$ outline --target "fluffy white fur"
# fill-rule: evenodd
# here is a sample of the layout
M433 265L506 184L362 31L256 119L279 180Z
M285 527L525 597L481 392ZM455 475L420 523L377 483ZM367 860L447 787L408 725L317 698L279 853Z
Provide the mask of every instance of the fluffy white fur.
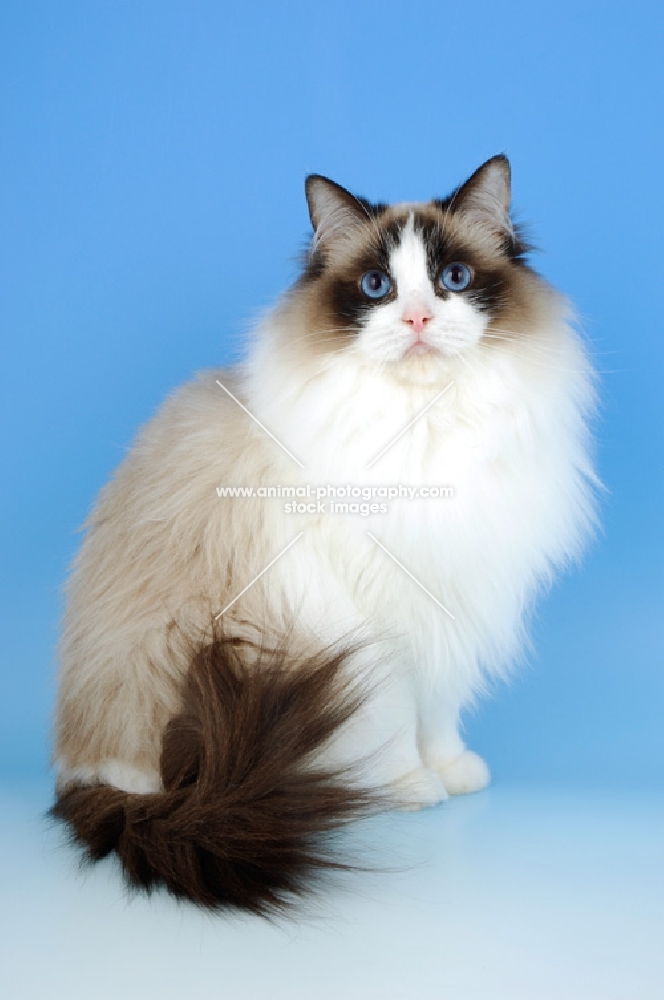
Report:
M305 466L302 481L339 484L452 484L455 498L442 504L429 500L391 502L388 516L305 519L307 532L297 554L299 569L290 561L276 567L281 587L292 588L292 600L316 622L334 623L339 634L357 621L368 622L377 636L390 636L391 675L408 678L394 699L390 729L396 769L408 759L419 783L421 766L440 774L449 792L472 791L489 781L485 764L466 750L459 734L459 714L492 676L503 676L524 650L524 618L539 589L549 583L554 570L577 557L594 522L593 471L588 457L586 419L593 405L592 371L582 344L569 323L567 303L551 291L541 328L491 354L477 349L486 321L461 299L436 300L427 278L421 241L410 230L391 261L400 291L398 301L376 312L353 349L336 357L324 373L308 378L281 363L280 344L290 331L281 330L279 313L265 321L247 371L246 393L251 409L296 453ZM412 358L410 378L383 363L402 357L412 337L397 320L400 308L417 295L435 312L425 334L441 352L439 359ZM455 615L453 621L368 539L369 530ZM455 384L369 470L366 465L450 380ZM301 594L306 564L327 568L320 577L329 587L316 603ZM386 738L385 727L372 738L365 719L359 724L368 746L354 745L348 756L355 757Z
M208 372L171 399L147 428L99 502L73 575L62 652L62 725L58 751L61 784L84 775L137 791L158 788L159 737L168 718L177 710L179 685L188 665L168 624L194 635L298 534L305 534L227 614L233 629L275 630L295 617L298 643L303 646L361 634L367 642L352 663L376 685L375 695L328 751L337 760L364 760L373 781L394 783L413 808L485 786L490 777L484 761L465 748L459 729L460 714L492 677L503 676L524 650L527 610L556 569L577 558L594 523L593 477L586 424L594 401L592 368L562 298L541 283L538 328L486 342L487 319L461 296L436 297L426 270L424 247L410 220L390 263L399 291L395 301L377 309L351 346L325 356L304 350L293 362L293 344L307 336L287 302L278 306L261 324L242 372ZM390 501L389 513L364 517L284 514L283 503L217 499L218 484L298 484L452 485L454 499ZM400 317L415 302L433 313L424 333L432 353L405 359L413 334ZM215 385L219 378L306 467L301 470ZM370 531L454 616L453 621L368 537ZM453 386L368 469L367 465L451 381Z

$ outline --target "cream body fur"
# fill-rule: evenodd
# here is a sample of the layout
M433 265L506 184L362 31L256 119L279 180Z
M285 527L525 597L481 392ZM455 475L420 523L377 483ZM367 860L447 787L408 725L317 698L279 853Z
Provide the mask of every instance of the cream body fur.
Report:
M594 485L587 422L594 406L593 371L564 299L524 265L504 263L513 300L490 306L436 286L419 206L403 205L373 217L401 227L387 249L392 298L363 313L359 324L311 318L318 306L315 280L298 286L257 326L247 361L234 371L207 371L168 400L140 437L95 506L71 579L61 654L61 680L56 752L60 787L101 782L139 795L159 791L161 742L165 726L179 710L191 643L211 635L211 619L240 593L301 531L301 538L224 613L224 627L234 635L269 641L286 633L294 657L358 635L363 641L347 667L368 682L374 694L320 751L328 763L363 762L363 781L393 788L405 806L431 805L449 794L477 790L488 782L488 767L461 741L460 714L494 676L504 676L524 650L527 610L556 569L577 558L594 524ZM390 500L388 512L368 515L286 513L283 501L218 497L218 486L298 484L452 486L453 498ZM479 284L483 258L500 255L500 240L511 231L505 165L494 159L457 193L438 228L450 224L453 239L468 239L479 257L473 271ZM323 186L309 193L318 251L332 269L357 252L362 221L343 190ZM301 469L220 386L218 380L304 465Z

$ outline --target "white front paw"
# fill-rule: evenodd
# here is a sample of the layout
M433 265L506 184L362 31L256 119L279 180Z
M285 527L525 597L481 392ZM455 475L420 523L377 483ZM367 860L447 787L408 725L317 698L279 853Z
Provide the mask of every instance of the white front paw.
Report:
M437 804L447 799L448 793L443 781L436 772L425 767L420 767L404 775L392 783L396 807L405 810L416 810Z
M487 764L479 755L469 750L464 750L459 756L436 766L436 770L442 779L448 794L453 795L475 792L484 788L490 783L490 774Z

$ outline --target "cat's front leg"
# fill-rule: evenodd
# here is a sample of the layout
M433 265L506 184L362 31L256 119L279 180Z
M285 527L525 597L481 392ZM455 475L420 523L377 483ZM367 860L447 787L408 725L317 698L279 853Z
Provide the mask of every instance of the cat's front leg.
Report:
M463 794L479 791L489 785L490 773L487 764L480 756L466 747L459 733L459 705L439 701L433 705L429 704L420 713L418 732L418 741L421 757L426 767L439 775L449 795Z
M381 663L381 672L376 672L371 650L356 652L353 664L353 676L367 676L368 696L326 749L322 764L331 770L346 769L356 773L362 784L384 790L394 807L406 810L417 810L435 805L445 800L448 794L441 776L422 761L417 742L417 704L410 677L393 664Z

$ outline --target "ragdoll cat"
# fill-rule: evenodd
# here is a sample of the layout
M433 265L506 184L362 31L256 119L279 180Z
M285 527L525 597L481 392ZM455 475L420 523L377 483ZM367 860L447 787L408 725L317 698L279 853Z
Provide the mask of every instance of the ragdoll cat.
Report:
M62 647L56 742L57 798L54 810L93 860L116 850L130 883L148 888L160 884L207 907L231 905L262 912L284 904L326 866L344 864L329 853L325 833L355 816L390 804L416 809L487 785L488 767L461 739L460 714L494 676L504 675L524 647L524 615L556 569L577 558L596 518L588 426L594 400L592 367L569 321L569 306L526 262L527 247L510 218L510 170L507 158L497 155L446 199L421 204L373 205L319 175L307 178L306 192L314 234L300 278L258 326L246 362L233 370L205 372L165 402L100 495L71 575ZM234 486L254 487L254 497L223 496ZM345 490L360 501L335 507ZM256 492L272 486L269 500Z

